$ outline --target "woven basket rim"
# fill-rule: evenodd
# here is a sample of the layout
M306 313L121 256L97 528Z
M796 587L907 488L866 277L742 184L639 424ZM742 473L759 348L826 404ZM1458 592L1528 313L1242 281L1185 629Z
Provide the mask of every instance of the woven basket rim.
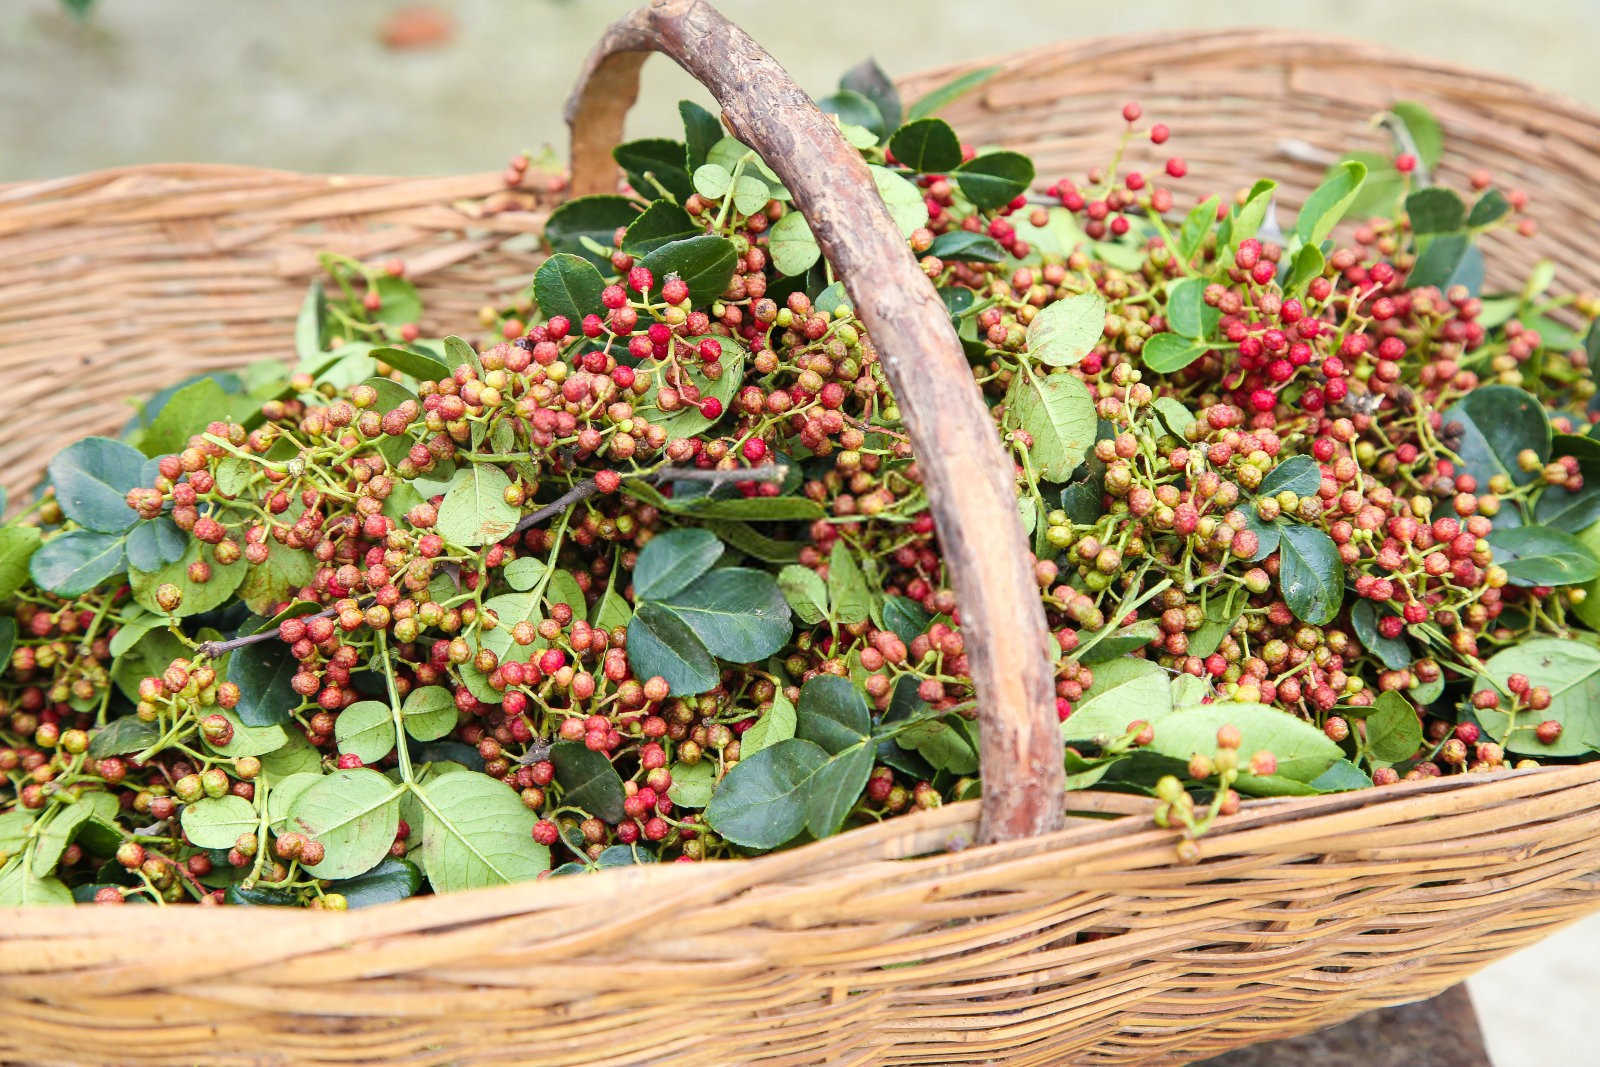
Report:
M1050 854L1058 864L1092 868L1090 854L1110 838L1126 856L1117 869L1173 867L1179 832L1153 825L1154 799L1133 794L1084 791L1069 793L1068 811L1100 817L1072 818L1065 829L1044 836L976 846L979 800L969 800L859 828L794 848L745 859L629 866L444 894L432 894L340 913L284 908L251 908L252 928L281 934L331 922L340 924L339 938L361 938L435 926L447 920L474 921L603 898L626 899L716 876L728 892L776 894L846 877L870 879L887 865L907 879L934 878L954 861L969 869ZM1343 825L1352 814L1362 829L1371 830L1478 808L1461 794L1482 790L1482 802L1530 797L1600 783L1600 761L1587 763L1405 781L1393 785L1310 797L1280 797L1245 800L1237 814L1218 820L1199 841L1203 861L1248 853L1260 831L1274 832L1279 852L1303 842L1307 853L1332 832L1347 833L1358 827ZM143 908L136 919L139 937L155 937L182 929L194 933L196 922L227 925L232 909ZM83 937L129 929L130 918L123 909L87 908L74 921ZM37 921L47 909L0 909L0 928L18 929ZM1337 831L1323 824L1339 818Z

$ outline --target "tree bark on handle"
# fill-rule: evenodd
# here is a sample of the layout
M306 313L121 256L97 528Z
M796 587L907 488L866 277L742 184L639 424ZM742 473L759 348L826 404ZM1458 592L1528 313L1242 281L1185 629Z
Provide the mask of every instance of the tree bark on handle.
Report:
M880 357L913 444L960 607L962 630L980 707L983 781L980 839L989 842L1037 835L1061 828L1064 802L1063 750L1054 707L1053 654L1013 494L1015 465L1002 447L944 306L891 219L859 154L766 51L704 0L658 0L611 25L589 57L565 111L571 134L573 193L579 195L615 191L618 172L609 150L622 139L623 119L637 96L639 69L650 51L665 53L712 92L733 134L757 152L783 181L846 289Z

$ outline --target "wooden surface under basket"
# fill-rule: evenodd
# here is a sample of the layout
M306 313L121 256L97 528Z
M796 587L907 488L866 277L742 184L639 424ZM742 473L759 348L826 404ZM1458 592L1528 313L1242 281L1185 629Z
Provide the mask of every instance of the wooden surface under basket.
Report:
M753 861L635 869L430 898L343 915L259 909L0 910L0 1061L44 1063L507 1062L551 1063L1173 1063L1336 1022L1369 1007L1425 997L1600 904L1600 765L1420 783L1324 798L1252 802L1202 840L1203 864L1176 865L1173 833L1152 827L1142 800L1084 795L1073 803L1128 815L1029 840L971 849L978 807L963 803ZM316 177L233 167L168 165L0 187L0 365L10 373L0 443L0 484L25 490L56 450L86 432L114 432L131 412L126 399L192 373L290 353L293 319L320 248L366 257L404 255L428 305L426 332L473 332L477 306L520 291L540 258L537 234L559 189L504 191L497 175L413 179ZM945 112L967 138L1033 153L1045 180L1074 176L1110 155L1128 98L1175 131L1166 148L1132 147L1132 165L1153 171L1174 150L1192 165L1183 187L1209 193L1275 177L1289 211L1322 174L1286 138L1326 150L1387 147L1367 119L1394 98L1424 101L1445 125L1447 180L1480 165L1533 193L1539 238L1490 241L1491 283L1518 280L1537 257L1555 259L1563 288L1600 288L1600 223L1590 206L1600 168L1600 119L1575 105L1511 81L1294 33L1241 31L1077 41L1006 59L997 77ZM908 100L956 71L908 78Z

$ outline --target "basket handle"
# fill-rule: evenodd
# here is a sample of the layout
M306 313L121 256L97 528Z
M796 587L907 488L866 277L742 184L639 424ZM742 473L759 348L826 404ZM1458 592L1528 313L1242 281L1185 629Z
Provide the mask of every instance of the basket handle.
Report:
M825 255L839 274L873 342L909 431L960 606L963 636L979 700L983 771L981 841L990 842L1042 834L1062 827L1064 797L1063 749L1054 708L1053 656L1015 502L1012 459L1003 450L943 303L891 219L859 154L765 50L704 0L655 0L611 25L587 60L565 110L571 136L573 194L615 192L618 171L609 152L622 138L624 116L637 97L640 68L651 51L663 52L704 85L720 103L727 127L766 161L790 190Z

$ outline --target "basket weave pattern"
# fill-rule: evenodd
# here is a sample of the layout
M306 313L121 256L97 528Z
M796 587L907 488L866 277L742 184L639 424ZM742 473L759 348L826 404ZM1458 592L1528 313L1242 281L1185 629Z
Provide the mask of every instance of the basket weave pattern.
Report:
M1153 827L1147 800L1087 794L1072 801L1103 816L1043 837L976 848L978 805L962 803L753 861L635 869L405 902L341 916L260 909L96 909L0 912L0 1062L441 1063L497 1059L542 1063L1172 1063L1336 1022L1368 1008L1427 996L1600 904L1600 765L1419 783L1335 797L1252 802L1201 840L1202 864L1176 865L1173 833ZM366 258L403 255L428 307L427 333L471 332L478 305L520 291L539 260L538 235L555 194L504 190L497 175L418 179L316 177L229 167L163 165L0 187L0 364L12 370L0 443L0 484L22 491L56 450L84 432L114 432L128 416L126 399L195 372L287 353L295 313L322 248ZM1196 190L1233 189L1264 173L1279 180L1290 211L1323 168L1277 153L1285 137L1327 150L1382 145L1365 120L1395 98L1425 101L1447 130L1447 179L1480 165L1533 191L1542 235L1489 249L1492 287L1551 257L1565 286L1600 287L1592 256L1600 231L1590 200L1600 168L1600 118L1514 82L1281 32L1241 32L1077 42L1022 55L946 114L975 143L1002 143L1034 155L1044 177L1073 176L1109 155L1125 99L1173 127ZM907 99L957 73L950 69L908 79Z

